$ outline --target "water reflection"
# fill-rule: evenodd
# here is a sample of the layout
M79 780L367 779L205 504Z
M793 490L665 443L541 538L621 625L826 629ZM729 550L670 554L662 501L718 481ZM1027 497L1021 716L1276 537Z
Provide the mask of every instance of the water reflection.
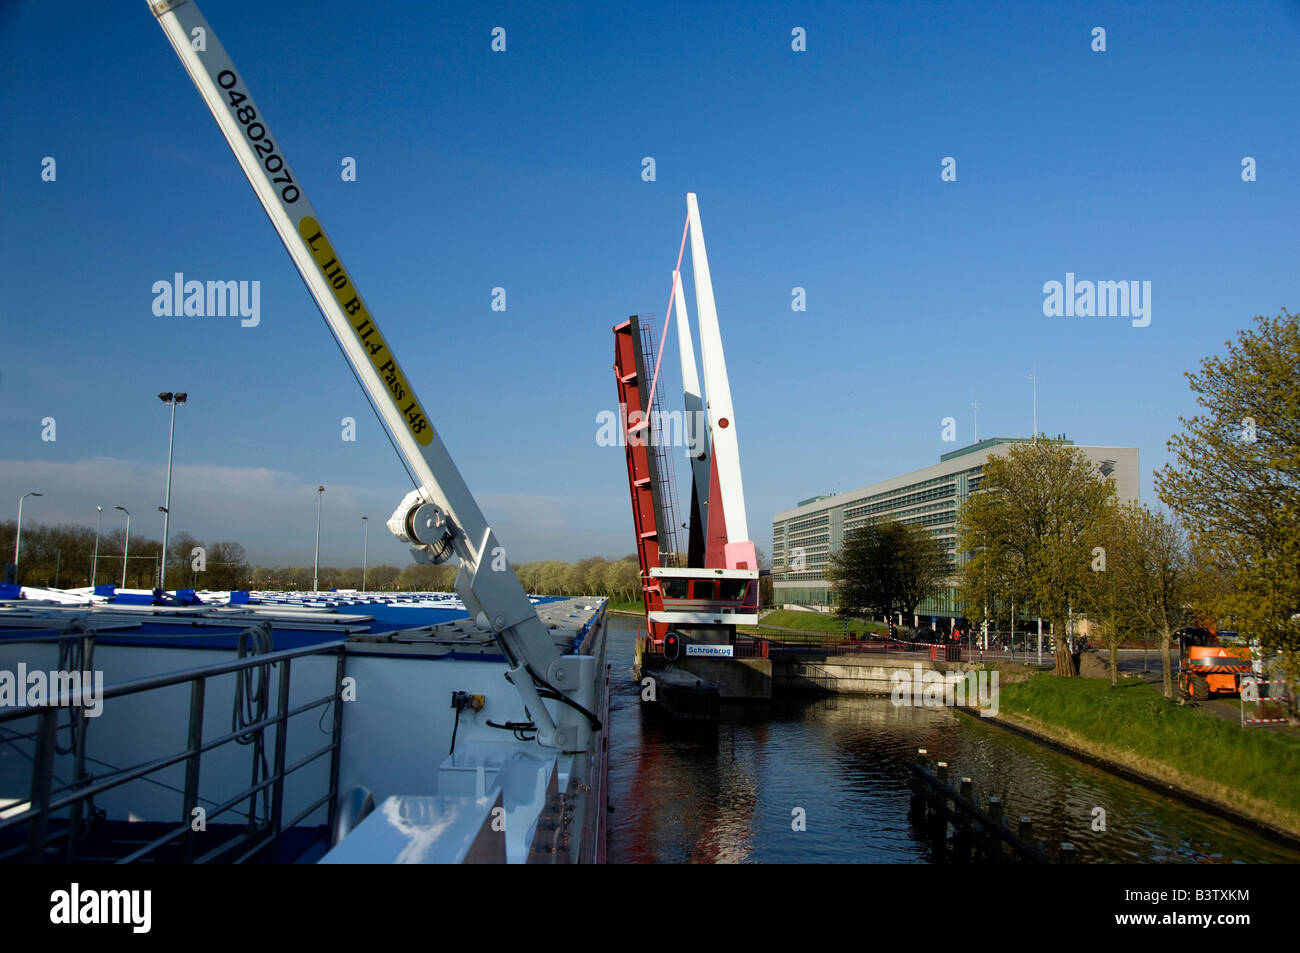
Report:
M611 861L639 863L826 862L932 862L929 847L915 836L908 820L909 764L918 748L926 748L934 759L948 761L954 777L971 777L977 797L1002 796L1007 817L1032 816L1036 835L1054 856L1059 841L1073 841L1081 862L1300 862L1300 852L1274 845L1247 831L981 722L943 709L893 707L887 698L839 697L813 701L784 701L770 707L724 707L718 727L682 728L642 710L631 670L635 621L614 619L608 655L616 677L611 707L610 781L613 805L609 851ZM1097 807L1105 809L1105 831L1094 830ZM803 811L806 830L794 830L797 808Z

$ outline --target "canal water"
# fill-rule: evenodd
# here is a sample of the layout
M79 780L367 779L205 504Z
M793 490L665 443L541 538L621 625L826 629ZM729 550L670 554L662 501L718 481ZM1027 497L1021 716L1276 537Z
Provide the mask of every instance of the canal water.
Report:
M806 862L928 863L934 859L928 846L913 834L908 818L910 765L920 747L935 761L948 761L952 777L971 777L978 800L999 794L1010 818L1029 815L1052 856L1059 841L1072 841L1083 863L1299 863L1300 852L1274 844L1248 830L948 709L894 707L887 697L842 696L753 707L725 707L721 725L685 731L642 710L632 669L637 620L611 616L607 659L612 666L610 768L612 814L608 859L623 863Z

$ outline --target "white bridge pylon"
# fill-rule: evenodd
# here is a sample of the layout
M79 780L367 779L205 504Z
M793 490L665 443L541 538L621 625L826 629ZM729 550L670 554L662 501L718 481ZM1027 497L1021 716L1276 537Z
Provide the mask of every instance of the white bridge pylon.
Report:
M726 528L726 568L757 569L753 544L749 537L739 456L737 429L696 193L687 193L688 221L704 384L706 416L709 428L710 448L718 475L718 487ZM693 350L680 287L680 278L675 277L679 315L679 342L682 346L683 381L690 410L690 389L693 380L698 400L698 380L695 373ZM705 474L701 487L710 487L709 476Z
M704 419L704 403L696 364L694 346L679 271L673 271L675 311L687 426L694 428L702 427ZM683 434L688 443L694 487L693 492L698 494L699 518L706 519L710 477L707 437L707 433L693 434ZM703 526L699 528L702 539Z

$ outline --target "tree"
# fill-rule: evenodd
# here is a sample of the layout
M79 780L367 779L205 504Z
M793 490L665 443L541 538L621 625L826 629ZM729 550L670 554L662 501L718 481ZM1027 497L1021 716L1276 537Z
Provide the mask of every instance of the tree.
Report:
M217 590L230 590L243 589L248 586L249 572L248 560L244 547L236 542L221 541L213 543L207 549L207 573L201 577L205 588Z
M339 570L336 579L337 587L341 589L360 589L363 575L361 567L352 567ZM367 578L366 583L370 582Z
M1141 625L1144 631L1156 630L1160 635L1164 698L1172 700L1176 697L1173 679L1172 631L1193 620L1195 596L1194 583L1197 567L1186 537L1174 521L1164 514L1136 505L1122 508L1122 516L1119 558L1115 571L1120 581L1122 603L1126 615Z
M517 577L520 581L522 586L527 593L536 593L538 576L537 563L524 563L514 567Z
M1085 454L1078 448L1041 438L1035 442L1013 445L1005 455L991 456L984 465L980 488L965 502L958 516L959 548L973 554L962 570L961 591L967 605L978 605L1002 586L1004 597L1018 596L1055 626L1055 670L1058 675L1073 676L1077 673L1063 634L1073 606L1082 605L1093 556L1108 503L1114 493L1113 483L1102 479Z
M569 590L570 594L577 595L599 595L604 591L603 580L604 571L607 561L601 557L592 557L580 561L571 567Z
M837 613L841 618L879 614L888 616L896 612L911 614L922 600L934 592L951 571L943 547L922 527L890 520L861 526L847 534L841 547L828 561L826 577L835 586Z
M1121 505L1112 501L1099 528L1099 554L1095 548L1091 576L1084 605L1090 625L1096 628L1099 641L1110 649L1112 686L1118 683L1118 646L1127 635L1142 635L1154 630L1159 633L1165 697L1173 701L1172 630L1188 618L1189 579L1190 560L1185 538L1167 516L1136 504Z
M169 539L167 549L167 564L166 568L167 584L170 589L201 587L198 573L193 567L193 549L202 546L201 542L188 532L181 531Z
M824 576L834 589L837 616L843 618L890 613L897 600L898 586L895 561L892 554L893 536L889 529L897 524L891 522L864 525L846 534L840 549L829 558Z
M604 594L613 599L624 601L638 600L641 595L641 582L639 564L635 557L629 557L619 561L606 564L604 574Z
M774 583L771 573L773 565L772 558L764 548L756 545L755 548L757 565L760 570L759 584L759 608L771 608L774 603Z
M915 613L917 606L926 598L934 594L948 579L952 572L952 566L945 548L929 531L916 524L904 524L899 546L896 551L898 563L897 579L899 590L897 610L907 615Z
M403 591L424 592L440 592L450 591L457 571L456 567L445 563L436 565L412 563L402 569L396 580L396 588Z
M384 591L394 589L396 581L400 574L400 568L389 565L369 566L367 573L367 587L372 591ZM310 575L308 571L306 585L310 585Z
M548 560L541 563L538 581L538 593L548 595L569 595L570 576L568 564L557 560Z
M1279 655L1284 676L1293 683L1300 679L1300 376L1300 321L1284 309L1279 317L1256 316L1254 327L1240 331L1236 343L1226 341L1227 355L1203 359L1199 371L1186 374L1203 414L1180 420L1184 430L1168 442L1175 459L1157 474L1158 495L1184 520L1197 550L1206 554L1217 571L1232 579L1231 589L1215 598L1221 615L1258 639L1264 652Z
M968 561L959 574L959 589L968 614L973 618L982 617L997 625L997 620L1010 617L1013 608L1018 611L1019 617L1026 618L1033 601L1025 589L1028 577L1023 561L1024 553L1020 550L1008 546L982 552L981 558Z

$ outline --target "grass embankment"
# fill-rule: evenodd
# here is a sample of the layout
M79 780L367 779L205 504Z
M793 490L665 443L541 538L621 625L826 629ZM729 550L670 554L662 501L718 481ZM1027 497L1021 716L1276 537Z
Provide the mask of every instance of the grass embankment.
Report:
M1105 680L1064 679L1044 672L1020 683L1002 685L999 716L1045 735L1076 749L1300 836L1300 786L1294 782L1300 771L1300 736L1266 727L1245 728L1205 711L1166 702L1157 687L1135 680L1126 680L1113 689Z
M887 633L888 625L859 618L850 618L847 623L833 615L821 613L796 610L777 610L770 612L763 616L758 628L783 628L806 632L814 632L842 637L846 631L855 631L859 636L869 633Z
M829 636L839 639L844 638L846 629L845 623L834 615L816 612L796 610L773 610L764 615L758 626L739 626L738 631L749 634L781 635L776 629ZM860 636L867 634L888 634L887 624L852 617L848 622L847 630L855 632ZM642 615L645 608L640 601L623 601L610 599L608 609Z

